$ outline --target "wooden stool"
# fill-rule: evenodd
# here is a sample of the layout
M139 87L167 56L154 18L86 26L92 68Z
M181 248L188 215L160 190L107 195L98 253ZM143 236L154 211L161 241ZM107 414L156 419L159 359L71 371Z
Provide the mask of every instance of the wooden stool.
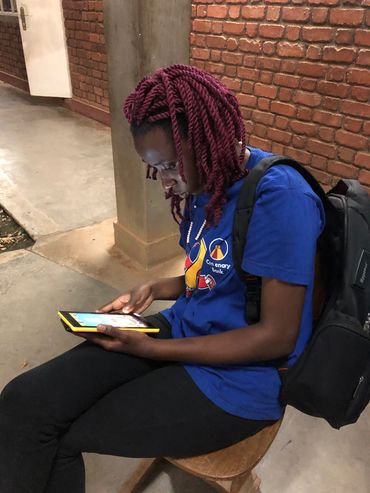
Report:
M265 454L273 441L280 427L282 419L265 428L258 433L242 441L221 450L198 456L177 459L166 457L165 460L189 473L202 479L221 493L259 493L260 480L252 471ZM143 459L132 475L122 486L118 493L132 493L136 492L154 465L161 459L154 458L152 459Z

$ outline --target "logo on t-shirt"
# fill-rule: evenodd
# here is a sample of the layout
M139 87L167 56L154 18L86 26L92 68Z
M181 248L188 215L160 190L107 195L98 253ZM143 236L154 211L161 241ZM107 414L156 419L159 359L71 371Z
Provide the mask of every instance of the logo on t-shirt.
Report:
M225 258L227 256L228 252L228 242L221 238L215 238L211 243L209 247L210 257L214 260L221 260Z

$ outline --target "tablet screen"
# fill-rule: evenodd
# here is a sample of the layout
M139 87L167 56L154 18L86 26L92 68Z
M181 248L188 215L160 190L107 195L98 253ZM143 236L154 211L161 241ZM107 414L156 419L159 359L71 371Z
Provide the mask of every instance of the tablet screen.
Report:
M83 313L70 312L70 314L78 323L82 327L95 327L100 324L109 325L115 327L140 327L145 326L145 322L142 322L136 318L130 315L105 314Z

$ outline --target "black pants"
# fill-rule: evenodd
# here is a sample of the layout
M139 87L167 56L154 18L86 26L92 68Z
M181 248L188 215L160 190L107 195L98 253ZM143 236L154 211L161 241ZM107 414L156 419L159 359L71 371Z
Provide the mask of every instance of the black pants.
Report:
M81 452L89 452L129 457L191 456L223 448L257 432L271 422L248 420L233 416L223 411L206 398L181 366L139 358L119 353L108 352L90 342L85 342L58 357L17 377L6 386L0 397L0 493L81 493L85 491L84 465ZM155 320L162 323L161 337L170 336L163 318Z

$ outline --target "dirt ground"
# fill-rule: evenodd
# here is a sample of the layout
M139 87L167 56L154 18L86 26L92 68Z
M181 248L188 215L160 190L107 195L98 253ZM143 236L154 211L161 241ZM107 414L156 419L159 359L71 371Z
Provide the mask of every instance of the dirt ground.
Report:
M19 249L26 248L32 245L34 241L27 233L11 216L7 214L5 210L0 206L0 253L5 253L3 252Z

